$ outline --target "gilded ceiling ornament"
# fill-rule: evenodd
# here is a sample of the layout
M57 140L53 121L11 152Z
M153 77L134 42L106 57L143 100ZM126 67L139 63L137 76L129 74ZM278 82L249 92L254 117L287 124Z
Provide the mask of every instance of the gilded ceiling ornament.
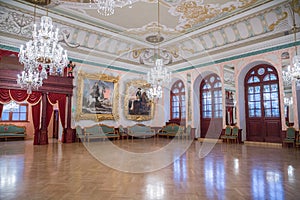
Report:
M178 58L179 56L179 50L178 46L172 46L166 49L166 50L171 53L174 58Z
M282 21L287 18L288 14L287 12L283 12L280 18L276 20L278 21L275 22L270 25L269 26L269 30L273 31L278 24Z
M300 4L299 0L292 0L291 5L291 6L295 13L298 13L296 14L300 15Z
M190 0L192 1L186 1L179 4L175 7L173 7L168 11L173 14L171 15L177 16L178 14L179 18L179 24L176 28L176 30L187 29L197 25L211 21L224 16L228 13L234 11L238 8L242 8L247 7L256 2L258 1L256 0L246 0L232 1L225 4L204 4L203 1L204 0L200 1Z

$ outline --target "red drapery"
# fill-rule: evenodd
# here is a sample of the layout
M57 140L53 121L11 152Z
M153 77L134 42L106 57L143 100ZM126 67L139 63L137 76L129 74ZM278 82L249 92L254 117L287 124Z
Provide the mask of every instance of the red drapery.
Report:
M49 100L51 104L56 104L54 103L58 102L59 110L60 117L63 128L65 128L65 118L66 102L66 95L64 94L49 93L48 96L48 100Z
M10 90L10 95L13 100L19 102L23 102L27 99L29 95L27 94L26 90Z
M48 99L50 103L48 103L47 106L47 117L51 117L53 111L53 107L51 106L54 104L57 102L58 102L59 111L60 119L63 129L65 129L65 120L66 100L66 96L65 94L49 93L48 95ZM51 107L51 115L50 112L50 108L49 109L49 114L48 111L48 107L50 107ZM63 134L62 141L63 143L64 141L64 136ZM52 105L51 105L49 104L51 103Z
M28 103L32 104L32 116L34 128L34 145L38 145L40 140L38 132L39 132L40 124L40 110L41 100L40 102L41 96L42 94L39 92L33 91L32 94L29 95L28 100L27 98Z
M11 99L9 94L9 90L7 89L0 88L0 102L3 103L8 103Z
M53 111L53 107L52 104L49 103L49 101L47 101L46 117L46 125L45 123L47 129L48 127L48 126L50 122Z
M2 116L3 106L4 105L0 103L0 119Z
M10 100L9 91L8 89L4 89L0 88L0 118L2 117L3 105L3 103L8 103Z

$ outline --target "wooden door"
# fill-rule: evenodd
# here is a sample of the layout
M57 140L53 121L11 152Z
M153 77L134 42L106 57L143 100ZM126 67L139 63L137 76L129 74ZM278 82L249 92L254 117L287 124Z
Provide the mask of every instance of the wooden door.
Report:
M203 79L200 85L200 116L201 134L201 138L209 137L210 138L218 138L221 133L222 129L222 115L223 117L222 110L222 85L219 76L215 74L210 74Z
M281 127L279 90L278 81L278 76L275 68L269 65L258 65L250 70L247 74L245 80L245 86L246 120L246 140L252 141L267 142L281 142Z

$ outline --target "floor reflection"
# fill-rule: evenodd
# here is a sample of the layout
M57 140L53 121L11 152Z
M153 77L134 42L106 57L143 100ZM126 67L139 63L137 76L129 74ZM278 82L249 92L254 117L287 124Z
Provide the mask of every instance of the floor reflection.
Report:
M178 185L182 183L186 182L186 180L188 176L188 172L186 164L187 164L186 155L185 153L181 158L176 160L173 164L173 176L175 184Z
M204 159L204 182L207 196L210 198L218 198L214 195L216 195L220 197L224 197L225 179L224 166L224 162L221 160L216 160L211 157L209 157Z
M252 169L252 190L253 198L256 199L276 199L280 200L284 199L284 191L282 183L282 176L281 172L277 171L270 171L263 169L254 169L256 168Z
M1 162L0 173L0 190L1 192L1 188L5 188L11 192L15 192L13 191L17 189L16 188L17 184L20 184L21 181L23 176L24 168L24 157L18 157L10 158L10 156L6 156L6 161L0 161Z

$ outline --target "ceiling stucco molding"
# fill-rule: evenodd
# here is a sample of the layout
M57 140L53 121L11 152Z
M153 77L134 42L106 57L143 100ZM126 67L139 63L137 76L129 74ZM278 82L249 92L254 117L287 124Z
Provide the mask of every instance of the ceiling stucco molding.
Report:
M252 39L255 38L264 37L267 35L290 30L292 25L287 18L291 18L291 14L288 7L288 2L281 5L271 8L262 11L254 14L223 25L189 37L187 37L179 41L173 41L180 45L179 49L181 50L180 54L187 58L192 57L204 51L220 48L224 48L237 45L239 43L243 42L256 41ZM165 48L169 45L165 45L164 48ZM174 45L171 42L170 45Z

